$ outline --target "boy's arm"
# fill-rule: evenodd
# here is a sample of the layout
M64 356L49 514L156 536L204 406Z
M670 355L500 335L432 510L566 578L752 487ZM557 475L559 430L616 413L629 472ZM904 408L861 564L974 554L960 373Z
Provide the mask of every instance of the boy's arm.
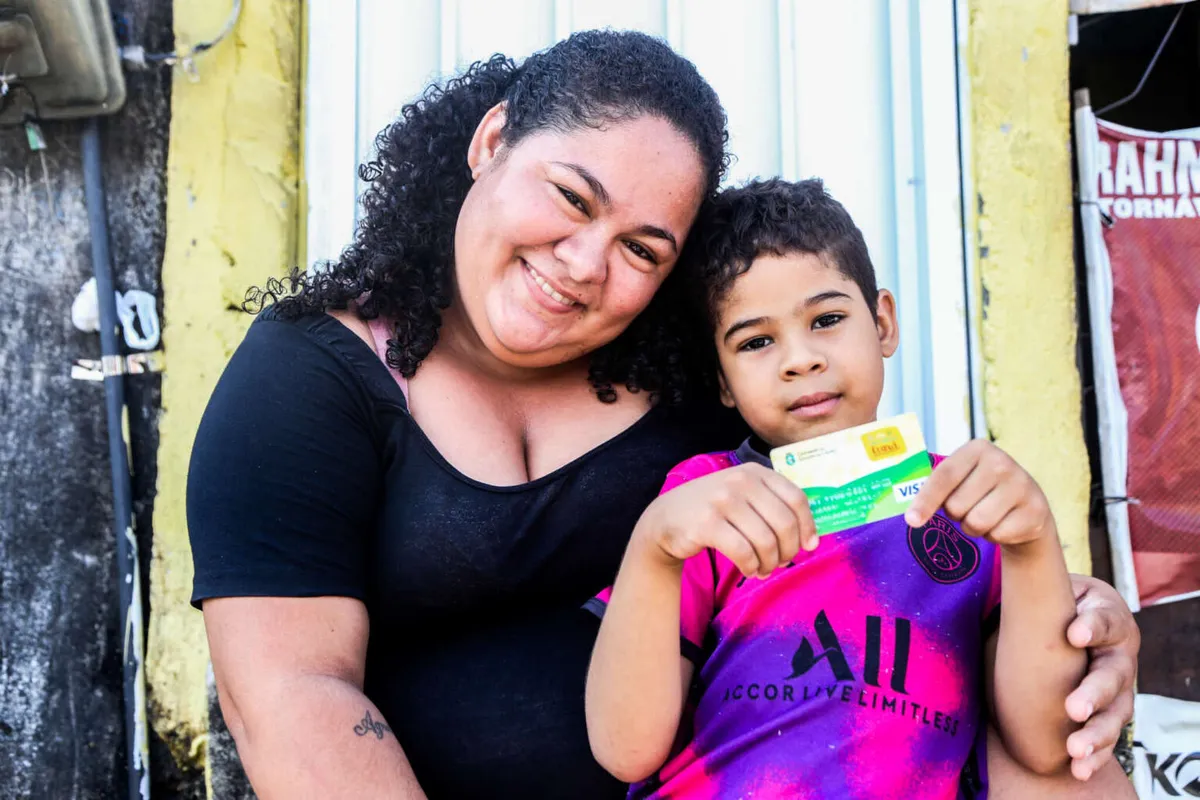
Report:
M1079 726L1067 715L1065 699L1078 684L1086 667L1086 653L1070 645L1065 632L1075 614L1074 597L1053 520L1040 537L1021 545L1002 545L1001 595L1003 599L999 630L988 640L986 657L987 681L996 729L1012 757L1033 772L1045 775L1065 770L1070 761L1066 746L1067 737Z
M710 547L725 556L742 575L765 577L794 558L801 546L810 551L817 546L816 529L803 492L774 471L757 464L743 464L700 477L663 493L645 511L634 530L605 614L590 665L586 693L586 712L590 743L597 761L613 775L630 783L648 777L667 760L676 735L693 669L680 655L681 595L687 561Z
M586 712L589 737L594 756L605 769L622 781L633 783L647 778L666 762L675 738L692 674L692 663L680 655L679 636L680 626L681 564L667 564L660 549L635 534L622 564L603 619L589 670L586 693Z
M1077 726L1066 713L1066 698L1078 683L1086 666L1086 656L1071 646L1065 633L1074 615L1073 594L1058 541L1056 526L1044 493L1030 475L1009 456L989 441L976 440L965 445L937 466L904 516L911 527L923 526L940 507L970 535L988 539L1002 548L1002 610L999 634L984 663L992 664L988 682L999 733L1013 757L1031 770L1044 775L1065 769L1070 762L1065 741Z

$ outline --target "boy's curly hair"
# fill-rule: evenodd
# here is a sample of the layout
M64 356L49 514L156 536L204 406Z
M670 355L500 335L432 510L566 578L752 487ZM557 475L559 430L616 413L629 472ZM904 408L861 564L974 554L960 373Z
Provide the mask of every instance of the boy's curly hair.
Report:
M776 179L750 181L742 186L723 191L703 209L685 249L678 272L685 274L691 290L689 297L693 310L703 318L709 332L716 326L718 308L736 279L750 269L754 260L767 253L783 256L794 253L817 254L858 286L872 314L877 310L878 290L875 273L863 235L844 207L825 190L822 180L812 179L795 182Z
M442 312L452 303L454 278L454 233L459 212L473 180L466 159L469 144L486 111L502 101L507 105L502 140L511 146L538 130L571 131L650 115L667 120L693 142L705 170L705 198L712 197L728 164L726 117L716 93L689 62L660 40L637 32L590 31L578 33L517 65L502 54L474 64L456 78L429 86L418 100L403 107L399 117L376 138L377 155L358 171L368 186L362 197L363 215L353 242L336 261L309 275L295 268L288 277L248 291L245 308L254 313L273 302L280 317L291 318L362 303L357 312L367 320L383 315L396 324L386 355L388 364L410 378L437 342ZM590 355L590 380L601 401L615 402L614 383L674 404L682 401L689 371L681 278L671 275L649 305L620 337Z

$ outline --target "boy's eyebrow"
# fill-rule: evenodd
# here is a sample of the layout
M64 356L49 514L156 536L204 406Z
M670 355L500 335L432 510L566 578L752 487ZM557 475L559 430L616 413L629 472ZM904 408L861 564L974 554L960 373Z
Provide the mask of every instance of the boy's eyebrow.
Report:
M592 173L583 166L578 164L565 162L551 162L557 165L561 166L574 172L583 180L602 205L606 207L611 206L611 198L604 186Z
M828 290L811 296L805 299L800 307L809 307L829 300L838 299L853 299L850 295L844 292L836 290Z
M756 318L742 319L731 325L724 335L723 342L727 343L732 336L741 330L759 325L767 321L767 317L754 317Z
M828 290L811 296L802 301L799 308L805 308L835 299L854 299L848 294L838 290ZM744 329L765 323L769 317L761 316L740 320L731 325L724 335L722 341L726 343L736 333Z

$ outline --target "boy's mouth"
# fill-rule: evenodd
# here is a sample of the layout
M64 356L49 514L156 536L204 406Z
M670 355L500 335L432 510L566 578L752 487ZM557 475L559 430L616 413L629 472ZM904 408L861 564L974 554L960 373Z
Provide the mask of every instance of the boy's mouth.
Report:
M824 416L832 412L837 407L842 395L826 392L802 396L789 405L788 410L795 415L807 418L814 418Z

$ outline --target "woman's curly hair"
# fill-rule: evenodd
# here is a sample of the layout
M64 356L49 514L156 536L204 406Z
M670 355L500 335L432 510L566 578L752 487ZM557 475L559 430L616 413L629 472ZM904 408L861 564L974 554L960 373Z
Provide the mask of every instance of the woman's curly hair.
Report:
M477 63L444 84L433 84L376 138L377 156L359 168L359 175L368 186L362 197L363 215L353 242L336 261L309 275L295 268L285 280L271 280L247 294L245 307L253 313L274 302L278 316L290 318L358 305L358 313L367 320L382 316L396 323L385 360L406 377L411 377L436 344L443 311L450 306L454 292L454 239L458 213L473 182L466 156L474 132L487 111L500 102L506 103L506 120L500 137L510 147L534 132L549 129L565 132L652 115L668 121L694 143L705 171L705 198L713 196L728 165L726 117L717 95L692 64L660 40L638 32L589 31L578 33L517 65L501 54ZM649 305L618 338L590 354L590 380L602 402L616 401L615 384L650 392L653 398L675 404L683 399L693 359L684 344L689 337L680 278L671 275Z

